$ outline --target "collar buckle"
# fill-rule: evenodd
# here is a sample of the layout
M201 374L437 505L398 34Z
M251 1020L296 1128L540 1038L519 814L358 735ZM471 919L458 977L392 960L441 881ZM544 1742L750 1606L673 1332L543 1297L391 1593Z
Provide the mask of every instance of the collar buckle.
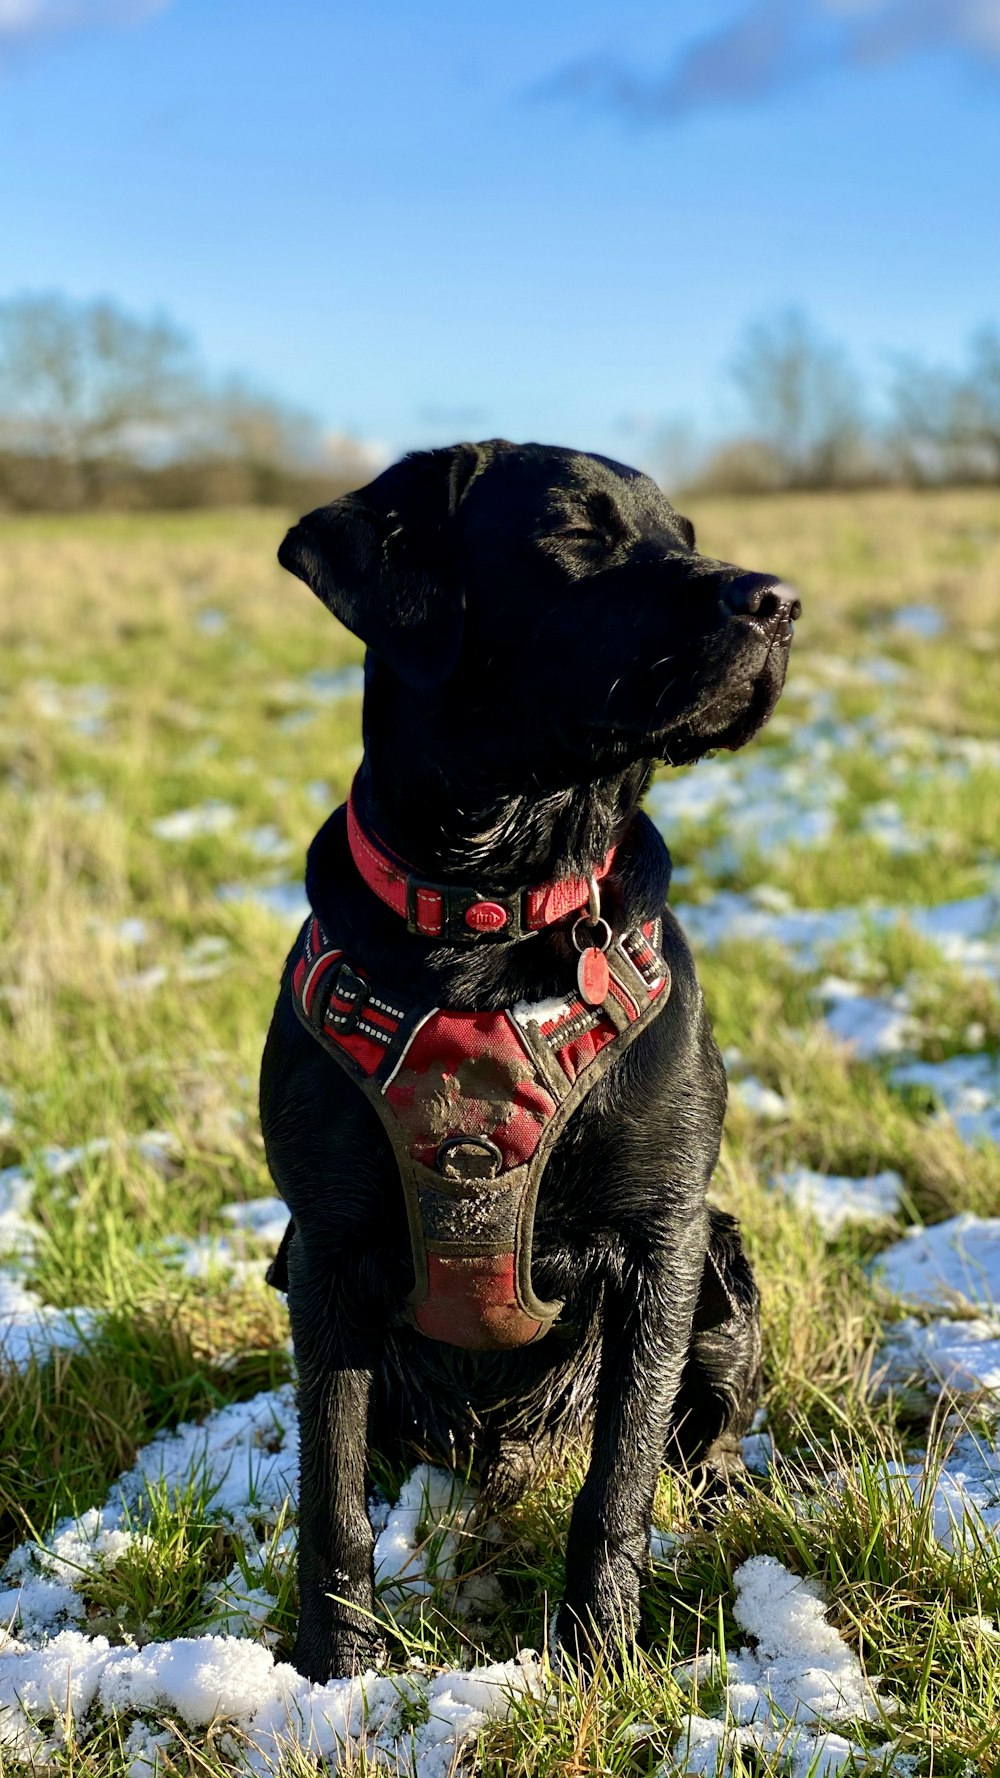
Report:
M528 935L523 919L523 892L519 889L507 895L486 895L471 887L433 882L410 875L407 879L406 922L408 931L418 936L437 937L446 942L457 943L509 942Z

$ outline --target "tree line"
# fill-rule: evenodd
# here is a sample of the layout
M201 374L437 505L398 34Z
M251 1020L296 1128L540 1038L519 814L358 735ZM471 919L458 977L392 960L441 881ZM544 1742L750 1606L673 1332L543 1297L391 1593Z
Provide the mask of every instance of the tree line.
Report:
M0 507L66 509L100 506L187 506L254 503L305 506L369 479L373 464L360 445L346 437L325 438L314 418L236 378L219 383L206 376L186 335L169 320L136 318L109 301L79 303L51 294L0 302ZM973 336L960 365L940 368L902 355L889 364L884 385L872 397L842 346L819 331L805 314L792 309L749 325L728 368L743 418L733 435L667 478L704 489L750 492L905 483L913 484L1000 483L1000 330L986 326Z
M369 478L373 467L361 447L348 438L324 438L315 418L235 377L218 383L205 374L188 337L170 320L136 318L109 300L78 303L59 295L17 297L0 303L0 508L47 509L245 504L314 505Z
M889 360L883 386L868 390L843 347L823 334L802 311L790 310L748 326L730 366L730 377L741 400L746 429L714 449L700 465L696 478L701 484L732 491L877 485L883 483L930 485L1000 483L1000 330L984 325L968 342L963 361L954 366L933 366L912 355L897 354Z

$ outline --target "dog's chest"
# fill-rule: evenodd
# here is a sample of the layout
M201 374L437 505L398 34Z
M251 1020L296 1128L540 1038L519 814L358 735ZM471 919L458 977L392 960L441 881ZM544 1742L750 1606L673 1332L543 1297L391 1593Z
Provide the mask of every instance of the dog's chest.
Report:
M534 1272L559 1271L558 1256L593 1242L594 1228L581 1229L582 1200L574 1207L565 1189L567 1172L557 1164L547 1191L546 1172L567 1126L633 1039L656 1016L669 997L670 974L659 948L659 921L616 936L608 946L606 994L592 1005L582 994L480 1011L414 1004L356 968L315 917L304 926L291 979L294 1006L300 1021L337 1062L377 1113L397 1167L406 1212L414 1282L406 1301L407 1318L427 1337L472 1350L499 1350L539 1340L559 1317L565 1300L536 1292ZM542 1250L534 1252L536 1211L542 1190Z

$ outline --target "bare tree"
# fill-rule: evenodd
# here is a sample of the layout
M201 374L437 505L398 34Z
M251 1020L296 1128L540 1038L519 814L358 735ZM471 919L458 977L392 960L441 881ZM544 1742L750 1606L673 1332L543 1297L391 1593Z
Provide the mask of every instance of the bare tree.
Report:
M296 504L300 485L316 505L331 481L348 487L354 466L341 450L331 454L314 418L237 379L219 384L206 377L185 334L168 320L136 318L108 301L77 303L58 295L23 296L0 304L0 505L59 507L95 504L189 504L268 501Z
M927 365L911 357L897 358L890 396L892 418L891 433L894 453L906 478L919 481L1000 481L1000 332L988 326L979 330L969 342L967 363L964 369Z
M187 338L166 319L143 320L127 315L107 300L78 305L59 295L17 297L0 305L0 412L7 446L78 465L96 458L128 454L151 444L157 432L180 421L197 385L193 354Z
M766 450L769 465L786 485L823 486L856 479L872 469L867 447L864 407L857 378L841 347L817 331L805 315L794 309L749 325L732 363L731 374L745 402L750 433Z

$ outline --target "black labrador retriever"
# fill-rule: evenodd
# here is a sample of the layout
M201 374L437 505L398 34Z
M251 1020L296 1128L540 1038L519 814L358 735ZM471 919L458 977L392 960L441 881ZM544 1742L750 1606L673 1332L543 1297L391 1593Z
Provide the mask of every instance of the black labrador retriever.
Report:
M639 806L657 761L677 765L747 742L769 717L782 689L798 601L777 579L699 555L692 528L645 475L596 455L499 440L411 454L363 489L307 516L286 537L278 556L367 645L363 759L349 805L333 813L310 848L306 884L313 913L287 965L262 1064L261 1113L269 1167L294 1220L270 1275L288 1294L298 1371L301 1442L297 1669L319 1681L369 1665L379 1654L366 1497L368 1449L473 1463L495 1499L517 1491L542 1452L586 1431L592 1439L587 1477L573 1508L556 1638L577 1656L636 1627L655 1485L665 1462L721 1485L755 1409L761 1368L757 1293L734 1220L705 1203L721 1136L727 1087L686 942L667 905L670 855Z

